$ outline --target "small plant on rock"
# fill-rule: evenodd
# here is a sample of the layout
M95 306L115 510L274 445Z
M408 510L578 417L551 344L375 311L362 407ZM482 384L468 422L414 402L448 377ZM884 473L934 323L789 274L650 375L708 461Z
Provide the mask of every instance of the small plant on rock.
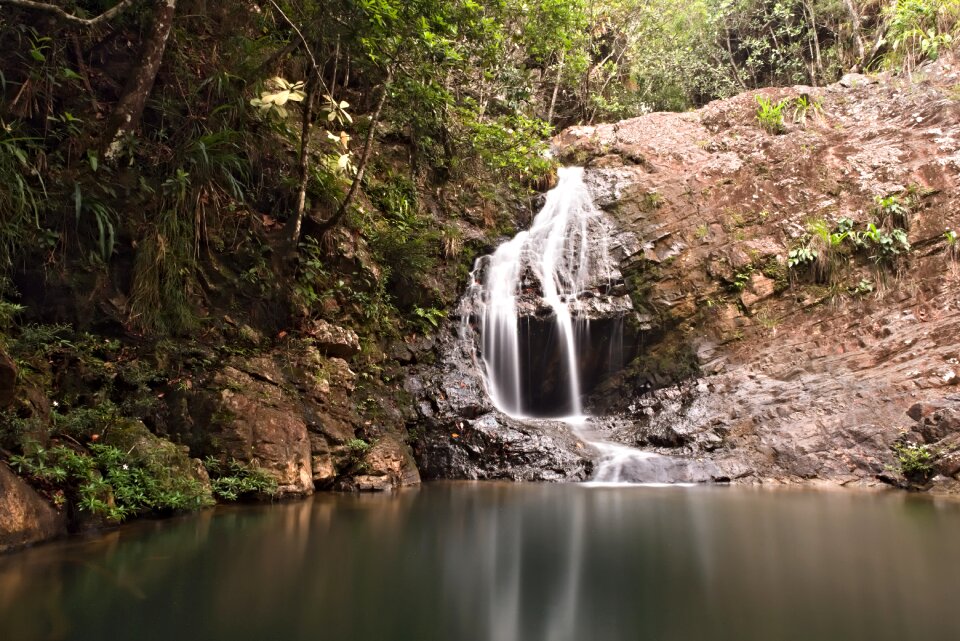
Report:
M756 117L760 127L769 133L774 134L781 134L785 132L784 113L790 101L785 99L775 103L770 99L757 95L756 100L759 106L756 113Z
M788 254L787 262L789 269L797 269L813 263L819 254L815 250L810 248L807 244L803 243L790 250Z
M811 116L815 118L821 118L823 111L821 98L811 98L808 94L804 93L794 99L793 104L792 116L794 122L801 125L805 125L808 117Z
M923 484L933 476L933 462L935 458L935 454L927 445L915 444L895 443L893 447L897 460L898 469L905 479L914 484Z
M905 229L896 228L888 232L879 228L873 223L869 223L866 230L853 236L854 242L858 247L872 248L874 252L871 257L877 263L891 262L897 257L907 253L912 249Z
M947 244L947 255L952 261L957 262L960 258L960 239L956 231L948 229L944 234Z
M911 209L898 195L894 194L884 197L878 197L876 200L876 217L878 224L882 227L888 225L909 230Z
M850 287L850 292L853 294L864 296L875 291L875 284L869 279L863 277L856 286Z

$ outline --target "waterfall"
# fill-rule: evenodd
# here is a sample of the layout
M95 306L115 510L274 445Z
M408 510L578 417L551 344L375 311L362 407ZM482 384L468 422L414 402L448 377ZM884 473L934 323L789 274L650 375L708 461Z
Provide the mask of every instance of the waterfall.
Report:
M460 310L462 347L472 357L490 399L498 410L515 419L556 418L570 424L573 432L597 453L592 484L675 484L686 480L701 481L709 478L710 469L678 458L664 456L607 440L597 427L606 419L584 416L582 395L607 374L622 368L635 349L635 339L624 340L624 319L633 312L631 299L615 286L623 280L610 248L613 229L593 202L580 167L560 168L558 185L546 195L545 204L527 229L498 247L494 253L477 259Z
M584 169L577 167L560 168L558 185L547 194L544 206L534 219L529 230L521 232L490 255L479 259L471 275L471 285L464 300L470 311L462 314L465 335L478 334L480 364L490 398L498 409L515 418L558 414L550 408L533 407L527 390L546 381L561 386L565 400L564 413L575 417L583 415L580 351L589 341L589 320L584 311L584 300L606 292L614 275L619 276L608 249L609 231L584 182ZM534 321L546 323L555 338L556 354L533 353L529 332ZM538 369L534 362L549 363ZM474 333L470 323L479 325Z

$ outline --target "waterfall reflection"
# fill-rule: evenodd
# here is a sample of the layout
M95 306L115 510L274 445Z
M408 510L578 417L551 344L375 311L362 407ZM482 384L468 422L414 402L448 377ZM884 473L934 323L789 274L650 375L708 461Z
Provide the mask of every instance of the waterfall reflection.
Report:
M953 539L960 523L959 507L902 497L863 494L707 489L586 488L578 485L442 484L391 496L319 496L309 502L209 512L194 518L134 525L98 539L55 544L0 558L0 616L4 639L152 639L197 638L236 641L271 639L520 641L617 640L621 639L839 641L960 637L952 593L960 552Z

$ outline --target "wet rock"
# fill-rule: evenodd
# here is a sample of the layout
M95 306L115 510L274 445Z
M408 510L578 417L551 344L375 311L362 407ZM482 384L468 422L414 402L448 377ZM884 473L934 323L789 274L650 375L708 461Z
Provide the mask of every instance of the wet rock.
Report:
M496 412L490 412L472 420L465 420L448 427L448 431L433 431L418 442L416 452L421 474L428 479L444 478L461 479L502 479L535 481L586 480L592 469L592 455L585 445L562 423L544 420L517 421Z
M378 439L364 455L362 466L364 473L352 477L347 484L347 488L361 491L386 491L420 484L420 476L409 447L391 434Z
M314 339L316 346L323 354L346 359L360 353L360 345L358 336L352 329L340 327L321 319L312 322L305 332Z
M67 521L65 515L57 512L54 508L24 481L11 471L4 463L0 462L0 553L13 549L63 536L67 533Z

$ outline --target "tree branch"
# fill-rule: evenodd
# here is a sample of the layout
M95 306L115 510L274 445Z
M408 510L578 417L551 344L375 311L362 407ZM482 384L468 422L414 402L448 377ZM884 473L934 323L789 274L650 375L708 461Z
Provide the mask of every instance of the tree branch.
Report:
M53 14L65 22L85 28L91 28L110 20L123 12L133 5L136 0L122 0L112 8L93 18L87 19L76 16L55 5L29 0L0 0L0 5L6 4L25 9L44 12Z
M392 86L393 76L393 68L388 68L381 94L371 117L370 126L366 134L364 145L357 167L357 173L348 192L339 206L335 214L319 225L320 232L324 233L336 227L347 211L363 179L371 151L376 129L379 123L382 110Z
M330 96L330 91L322 75L322 69L319 65L306 38L302 32L297 26L286 14L278 4L273 0L268 0L271 4L287 23L295 32L301 41L310 60L313 72L315 73L324 93Z

